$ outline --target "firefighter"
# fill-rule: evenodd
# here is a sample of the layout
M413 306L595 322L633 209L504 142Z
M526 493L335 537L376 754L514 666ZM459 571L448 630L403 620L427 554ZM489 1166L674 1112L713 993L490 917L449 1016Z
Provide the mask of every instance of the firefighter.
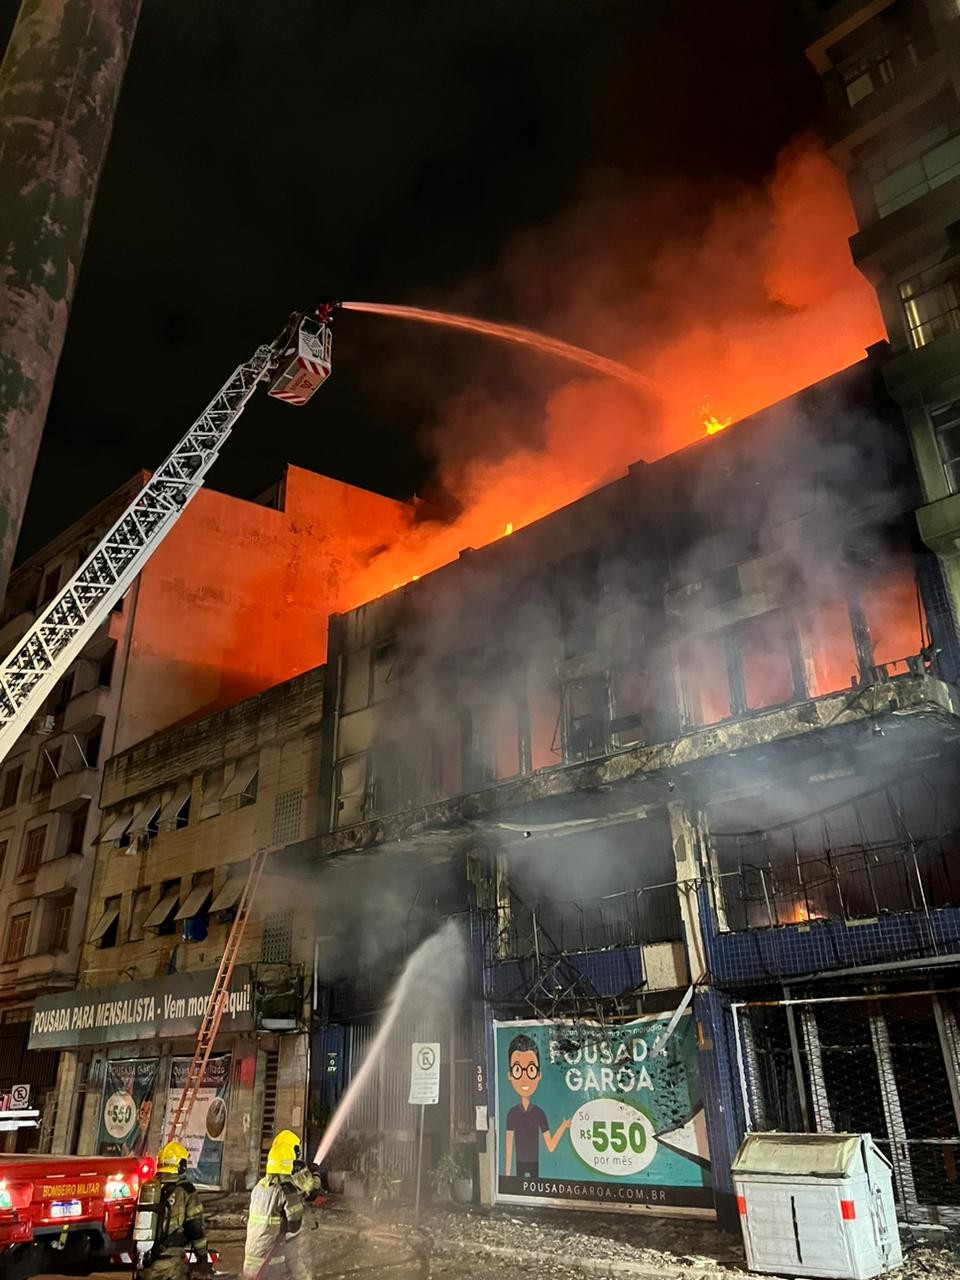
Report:
M301 1139L290 1130L283 1130L275 1137L274 1144L291 1146L294 1151L294 1161L292 1181L301 1193L305 1204L313 1201L323 1193L322 1180L317 1166L303 1160Z
M207 1240L202 1206L195 1188L185 1177L190 1153L178 1142L170 1141L161 1149L158 1156L155 1176L143 1185L139 1193L134 1234L140 1248L141 1263L138 1274L145 1280L188 1280L188 1267L185 1254L192 1250L202 1273L213 1274L207 1256Z
M253 1188L248 1215L243 1267L243 1280L273 1280L286 1274L293 1280L311 1280L311 1270L302 1259L301 1252L294 1243L302 1227L303 1217L303 1197L293 1180L295 1151L293 1146L276 1139L267 1157L266 1174Z

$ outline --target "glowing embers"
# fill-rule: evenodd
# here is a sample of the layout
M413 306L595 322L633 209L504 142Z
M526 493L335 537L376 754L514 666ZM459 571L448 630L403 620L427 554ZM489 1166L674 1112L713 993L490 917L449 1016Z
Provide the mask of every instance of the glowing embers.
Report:
M702 421L708 436L716 434L730 426L733 421L732 416L721 420L710 414Z

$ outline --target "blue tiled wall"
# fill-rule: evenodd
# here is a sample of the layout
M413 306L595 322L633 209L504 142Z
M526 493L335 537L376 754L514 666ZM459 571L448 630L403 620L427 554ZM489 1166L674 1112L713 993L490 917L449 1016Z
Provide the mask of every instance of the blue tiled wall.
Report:
M698 1024L700 1069L718 1217L720 1224L730 1230L739 1230L730 1174L730 1166L745 1129L728 997L715 990L703 987L695 993L693 1011Z

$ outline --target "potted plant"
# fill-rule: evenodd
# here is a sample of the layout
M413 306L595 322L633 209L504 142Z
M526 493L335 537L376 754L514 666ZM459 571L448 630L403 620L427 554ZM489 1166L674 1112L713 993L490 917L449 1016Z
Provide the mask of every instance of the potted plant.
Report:
M462 1145L455 1149L455 1160L458 1172L453 1182L453 1197L455 1202L462 1205L472 1204L474 1197L474 1181L472 1169L472 1152L469 1147Z
M429 1171L427 1177L438 1199L444 1201L450 1200L454 1184L460 1175L460 1167L455 1157L450 1152L442 1154L435 1167Z
M342 1133L337 1139L330 1151L327 1159L326 1177L329 1190L335 1194L344 1194L348 1172L355 1168L357 1156L357 1140Z
M378 1154L370 1160L366 1178L366 1190L374 1208L378 1207L384 1200L391 1200L397 1198L402 1179L400 1172L390 1167L384 1166Z

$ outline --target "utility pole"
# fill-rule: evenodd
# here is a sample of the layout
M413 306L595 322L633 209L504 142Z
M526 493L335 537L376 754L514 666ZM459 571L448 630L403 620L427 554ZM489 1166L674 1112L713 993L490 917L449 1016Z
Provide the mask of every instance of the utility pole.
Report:
M5 593L81 263L94 200L142 0L23 0L0 70L0 188L4 210L0 226L0 600Z

